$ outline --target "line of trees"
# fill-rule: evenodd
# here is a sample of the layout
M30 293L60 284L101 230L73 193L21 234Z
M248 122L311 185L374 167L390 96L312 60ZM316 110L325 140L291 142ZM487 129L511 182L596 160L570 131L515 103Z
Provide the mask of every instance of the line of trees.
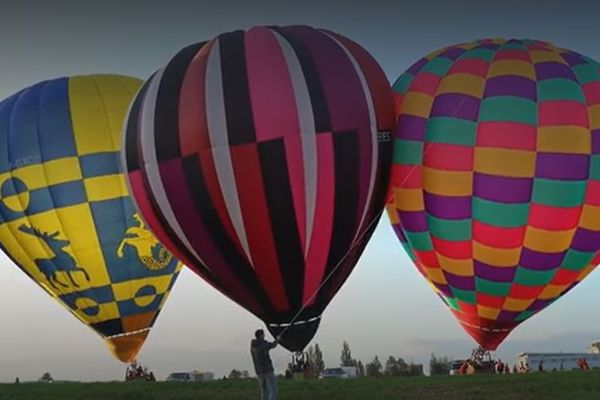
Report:
M423 368L422 364L408 363L400 357L389 356L384 366L376 355L373 360L365 365L359 360L353 358L348 342L344 341L342 347L340 358L340 367L355 367L359 377L402 377L423 375ZM321 372L325 369L325 364L323 360L323 354L318 344L307 348L307 360L314 369L317 374Z

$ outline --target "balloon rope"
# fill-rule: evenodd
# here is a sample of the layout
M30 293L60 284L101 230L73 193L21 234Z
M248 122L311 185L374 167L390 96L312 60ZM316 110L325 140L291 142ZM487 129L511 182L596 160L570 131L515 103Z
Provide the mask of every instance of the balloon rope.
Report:
M373 225L374 223L378 221L382 214L385 210L388 203L393 196L393 193L390 193L384 203L385 205L370 222L365 230L359 235L351 246L341 259L320 284L301 308L290 321L287 327L277 336L279 337L283 336L299 317L302 313L313 300L317 294L333 275L360 242ZM409 171L407 175L398 186L398 188L402 188L415 171L419 165L415 164ZM432 144L426 148L423 153L423 160L434 145Z

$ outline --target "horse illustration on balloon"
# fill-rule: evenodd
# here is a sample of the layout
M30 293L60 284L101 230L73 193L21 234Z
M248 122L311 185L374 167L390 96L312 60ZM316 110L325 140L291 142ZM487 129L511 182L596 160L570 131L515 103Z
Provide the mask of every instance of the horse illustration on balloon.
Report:
M139 213L134 213L133 218L136 222L136 226L129 227L126 231L124 237L119 245L117 249L117 255L120 259L124 257L124 250L125 246L130 246L134 248L140 261L148 270L155 271L161 270L167 267L172 260L172 256L164 246L163 246L153 237L151 232L147 229Z

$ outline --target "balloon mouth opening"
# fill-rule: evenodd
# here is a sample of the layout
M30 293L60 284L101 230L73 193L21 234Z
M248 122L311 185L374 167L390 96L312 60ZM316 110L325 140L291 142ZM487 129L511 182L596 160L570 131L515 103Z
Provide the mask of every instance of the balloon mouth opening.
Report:
M150 328L147 328L139 330L111 336L105 338L105 342L112 354L119 360L125 363L129 363L135 360L141 348L149 333Z
M299 352L303 350L313 338L319 326L321 320L321 316L320 316L299 320L292 323L266 323L267 327L271 334L275 337L281 336L279 343L287 349L293 352Z
M495 351L497 348L519 323L514 322L502 323L482 319L478 322L472 321L465 321L464 318L459 318L459 322L465 331L484 349L488 351Z

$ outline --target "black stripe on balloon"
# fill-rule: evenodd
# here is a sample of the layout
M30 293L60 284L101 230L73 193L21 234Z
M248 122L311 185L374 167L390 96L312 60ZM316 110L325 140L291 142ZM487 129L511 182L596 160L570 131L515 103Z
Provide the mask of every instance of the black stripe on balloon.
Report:
M181 156L179 134L179 105L181 88L188 67L194 57L207 42L201 42L188 46L181 50L173 57L164 70L158 91L156 100L155 119L155 144L158 161L169 160ZM197 110L198 114L204 110Z
M154 77L154 73L143 85L134 99L127 117L127 123L125 135L125 151L127 171L133 172L140 169L139 150L137 143L137 137L140 130L140 124L141 108L150 82Z
M257 144L263 182L271 226L278 259L279 269L284 286L290 308L295 311L300 309L302 302L304 279L304 256L299 235L291 188L285 149L285 144L282 138L261 142Z
M304 43L291 32L285 28L277 27L271 28L281 35L290 45L293 49L299 61L309 93L312 109L316 133L332 132L331 119L328 105L318 71L313 59ZM307 30L312 28L303 28Z
M327 305L346 281L358 261L370 239L376 227L381 215L376 215L369 220L368 223L372 222L372 225L368 225L362 237L356 245L350 252L347 257L342 263L334 275L323 287L322 291L319 294L316 304L323 311ZM374 217L376 221L372 221Z
M330 243L330 248L325 271L325 277L330 274L344 258L351 247L357 227L357 222L360 217L358 210L359 188L359 165L358 161L359 153L359 143L357 130L351 131L332 133L334 157L334 175L335 189L334 212L332 226L333 226ZM334 275L324 285L319 295L328 292L328 288L335 277ZM334 274L340 274L339 267Z
M198 215L209 232L215 246L225 261L227 265L240 282L266 313L270 312L273 308L265 292L259 282L253 268L239 251L225 229L214 207L210 196L206 188L206 183L200 168L200 164L196 153L182 158L187 187L193 199ZM211 283L237 302L241 304L239 296L221 283L213 276Z
M223 92L225 112L227 127L228 141L230 145L253 143L256 141L256 137L250 99L248 78L247 73L243 31L235 31L223 34L218 37L219 42Z

